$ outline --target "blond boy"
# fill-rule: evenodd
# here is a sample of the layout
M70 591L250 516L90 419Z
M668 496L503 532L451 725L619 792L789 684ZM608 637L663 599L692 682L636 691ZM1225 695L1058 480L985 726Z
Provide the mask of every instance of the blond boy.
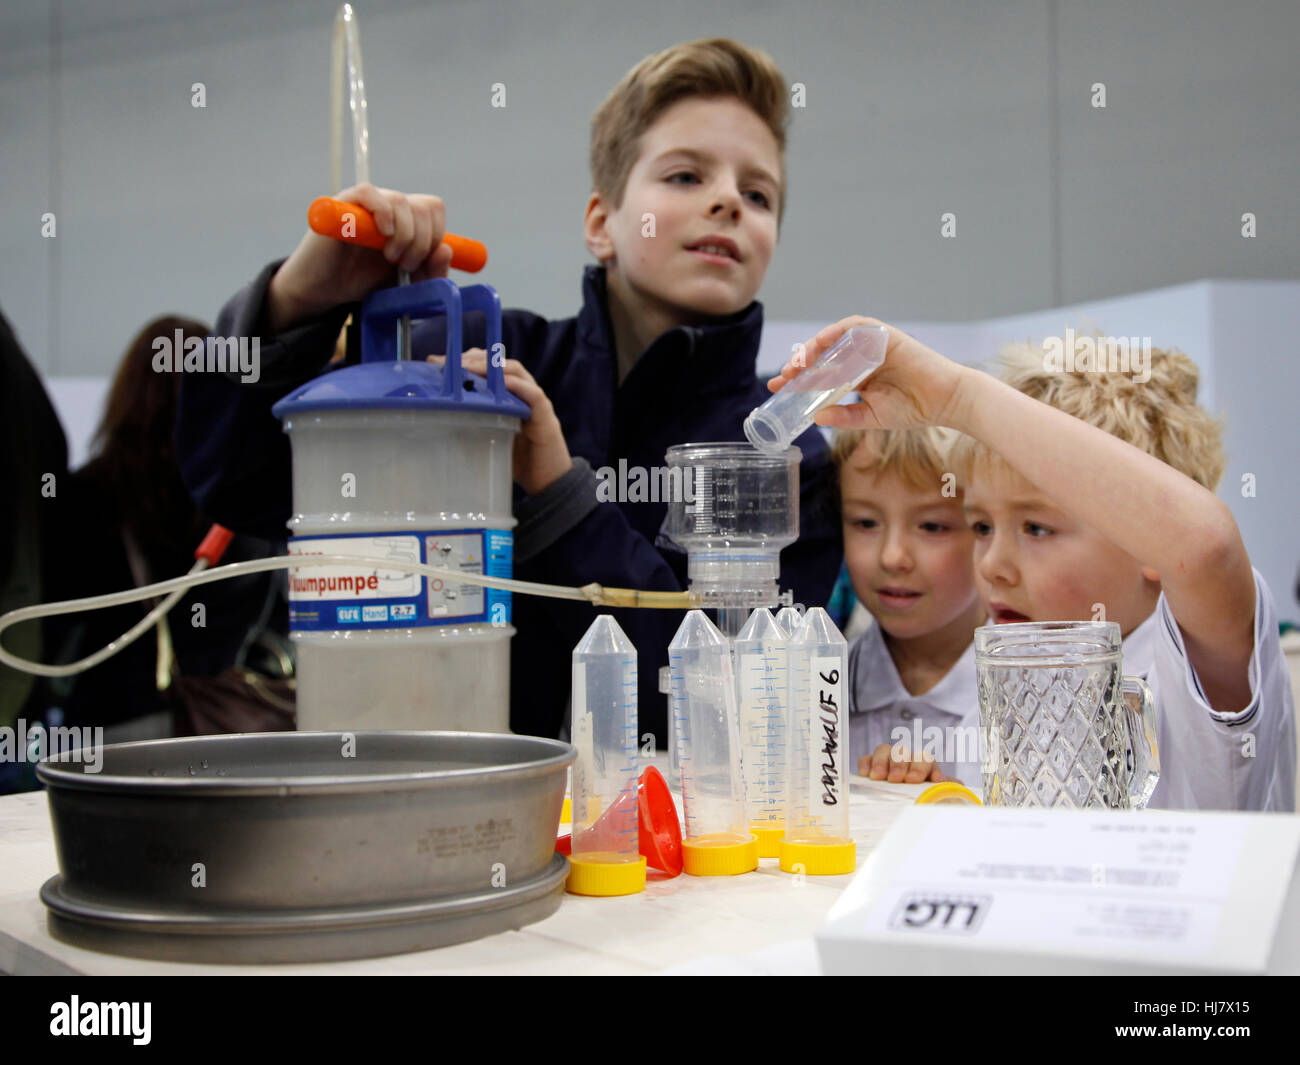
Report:
M953 778L978 786L980 778L976 692L974 682L972 632L985 621L972 570L973 537L963 514L961 492L949 457L956 435L936 427L897 431L840 430L835 436L831 452L837 466L845 561L855 595L872 617L871 624L849 649L850 755L860 774L876 779L913 783Z
M1295 720L1271 593L1251 563L1231 512L1211 491L1223 467L1217 428L1196 403L1196 370L1185 355L1153 351L1149 381L1115 371L1053 369L1041 350L1022 348L1008 357L1005 381L951 362L899 330L891 329L886 362L862 387L859 403L821 411L818 422L837 427L905 429L925 425L947 425L971 438L957 464L966 471L965 510L976 539L974 561L981 600L995 623L1100 618L1118 623L1124 638L1124 670L1146 676L1156 702L1162 772L1150 805L1183 808L1294 810L1295 800ZM880 323L854 316L826 328L805 348L814 360L851 325ZM790 364L768 386L775 389L800 371Z

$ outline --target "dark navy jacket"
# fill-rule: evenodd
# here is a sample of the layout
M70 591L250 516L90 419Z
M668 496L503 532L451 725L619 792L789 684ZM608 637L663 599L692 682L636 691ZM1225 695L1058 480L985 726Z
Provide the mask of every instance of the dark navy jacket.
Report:
M644 352L620 386L603 267L588 266L583 277L583 306L577 317L551 321L521 309L503 312L505 354L522 362L551 399L573 458L584 458L591 468L663 466L667 448L677 443L743 440L744 416L770 395L754 372L762 324L761 303L707 325L669 329ZM283 394L323 372L349 307L268 340L262 318L267 285L278 264L272 264L223 308L215 330L219 336L261 336L262 376L255 385L209 373L183 377L176 445L186 483L202 510L235 531L281 539L291 508L289 441L269 408ZM591 502L568 531L537 551L524 546L524 528L548 508L552 488L529 500L516 488L516 577L577 587L591 582L647 590L676 590L686 588L686 557L661 536L667 503ZM598 611L586 604L514 595L510 725L517 732L556 737L565 720L573 649ZM795 441L802 452L800 539L781 553L781 587L793 589L795 601L807 606L827 604L842 560L839 519L833 504L833 470L824 438L814 428ZM657 674L683 613L663 610L616 610L612 612L639 652L640 732L666 737L666 697L658 692ZM413 357L443 352L445 318L413 324ZM465 319L464 347L484 346L482 316L470 314Z

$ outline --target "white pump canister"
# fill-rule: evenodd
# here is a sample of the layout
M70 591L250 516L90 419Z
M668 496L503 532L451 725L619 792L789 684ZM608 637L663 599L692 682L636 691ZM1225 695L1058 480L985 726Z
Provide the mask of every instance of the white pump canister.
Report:
M506 390L501 358L490 357L487 379L461 370L462 312L481 309L485 315L488 353L500 354L500 300L493 288L436 279L373 293L361 310L362 363L327 373L297 389L273 406L292 442L293 496L289 553L400 559L467 573L512 577L512 444L529 407ZM299 730L404 729L509 732L510 593L367 564L297 568L289 571L290 628L297 653ZM401 317L429 317L440 312L447 316L445 365L398 360L396 332Z

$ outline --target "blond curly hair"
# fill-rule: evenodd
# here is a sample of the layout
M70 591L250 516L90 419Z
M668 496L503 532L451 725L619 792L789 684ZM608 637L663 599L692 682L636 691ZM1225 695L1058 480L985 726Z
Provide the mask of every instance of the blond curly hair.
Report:
M1226 466L1222 423L1197 403L1199 372L1191 359L1178 349L1150 349L1149 379L1121 370L1103 368L1071 369L1049 368L1044 356L1048 343L1060 338L1050 338L1042 344L1027 342L1005 345L998 358L1001 379L1019 391L1094 426L1154 456L1214 492ZM964 482L977 462L999 458L977 441L964 437L954 449L952 460Z

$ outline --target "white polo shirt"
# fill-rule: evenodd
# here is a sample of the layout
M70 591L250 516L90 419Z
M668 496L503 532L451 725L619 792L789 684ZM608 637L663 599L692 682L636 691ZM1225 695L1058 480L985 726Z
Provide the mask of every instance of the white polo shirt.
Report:
M1154 611L1123 640L1124 674L1143 677L1151 689L1156 711L1161 773L1149 806L1156 808L1294 811L1296 791L1296 723L1288 673L1280 645L1274 601L1262 576L1256 570L1255 641L1249 665L1251 699L1247 707L1234 715L1212 711L1187 656L1180 630L1162 593ZM970 753L971 737L978 743L979 719L973 642L937 686L920 696L911 696L904 688L875 621L849 649L851 764L881 744L902 741L909 751L923 750L935 755L944 772L982 794L982 776L978 753Z
M1240 713L1220 713L1211 709L1189 660L1179 628L1162 592L1155 611L1123 641L1124 673L1143 677L1151 689L1156 709L1161 774L1149 804L1151 808L1295 811L1296 793L1296 722L1288 672L1280 643L1275 605L1269 589L1259 571L1254 571L1256 589L1253 648L1249 664L1250 702Z
M901 743L911 753L930 752L946 775L959 779L978 794L982 794L979 736L979 714L973 641L946 675L928 692L914 696L906 691L884 641L882 631L873 617L866 631L851 644L848 655L848 672L850 699L850 763L855 773L859 757L873 752L880 745Z

